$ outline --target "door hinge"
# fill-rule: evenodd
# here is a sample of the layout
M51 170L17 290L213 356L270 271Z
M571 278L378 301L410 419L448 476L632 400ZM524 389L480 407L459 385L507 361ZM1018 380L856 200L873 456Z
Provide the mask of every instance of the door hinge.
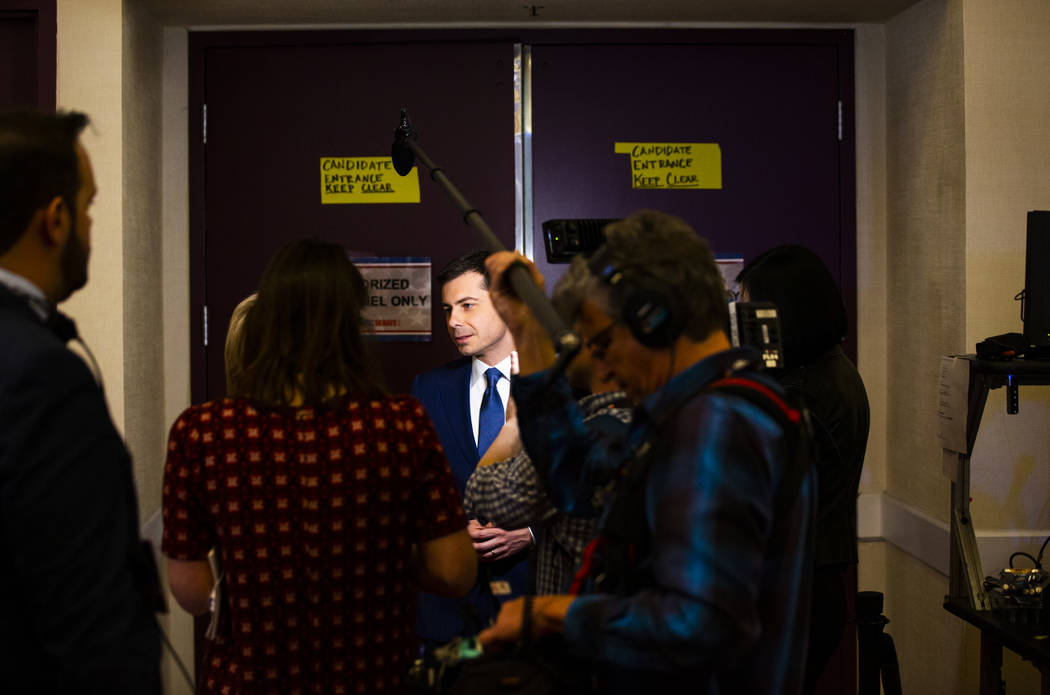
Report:
M838 100L837 104L838 112L838 140L842 142L843 136L843 104L841 100Z
M203 305L203 317L202 315L203 323L203 343L204 347L208 347L208 309L207 305Z
M207 144L207 105L203 103L202 108L202 144Z

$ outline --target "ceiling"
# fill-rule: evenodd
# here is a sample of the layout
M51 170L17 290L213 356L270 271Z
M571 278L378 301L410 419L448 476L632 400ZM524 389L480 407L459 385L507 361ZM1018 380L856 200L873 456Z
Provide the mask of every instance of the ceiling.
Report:
M605 25L620 22L636 24L747 22L760 23L842 24L884 22L919 0L139 0L164 25L207 26L244 26L381 24L461 26L498 25L547 25L560 23Z

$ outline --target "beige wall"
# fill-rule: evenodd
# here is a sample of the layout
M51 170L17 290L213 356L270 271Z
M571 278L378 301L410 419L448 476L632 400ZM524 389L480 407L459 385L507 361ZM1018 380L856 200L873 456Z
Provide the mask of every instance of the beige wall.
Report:
M887 187L887 285L889 313L887 322L888 358L888 425L887 492L932 517L943 520L948 518L948 497L936 435L939 356L964 351L965 303L965 172L963 130L962 0L925 0L889 21L886 31Z
M985 0L924 0L886 24L887 215L888 369L888 426L886 493L930 517L947 521L949 483L942 475L936 435L936 366L940 354L972 352L977 339L1022 328L1013 296L1024 283L1024 212L1050 206L1050 141L1047 124L1050 119L1050 49L1042 39L1050 29L1050 7L1044 2L989 3ZM974 692L978 684L979 632L941 609L948 585L946 576L888 542L862 544L860 588L884 591L890 631L896 642L906 692ZM991 394L974 454L972 472L973 514L979 535L1038 536L1050 528L1048 394L1039 389L1022 389L1021 415L1006 416L1002 390ZM1004 656L1004 675L1011 693L1040 693L1038 671L1008 651Z
M161 153L164 165L161 175L162 202L160 206L162 231L163 341L164 412L161 427L168 428L190 403L189 308L189 255L188 108L188 60L187 33L185 29L174 27L163 29L163 52ZM173 645L189 668L193 670L193 619L171 602L173 609L165 621ZM166 693L193 695L171 665L170 659L165 660Z
M92 118L92 124L81 138L92 159L98 192L92 211L93 223L88 285L65 304L64 309L75 319L86 342L92 349L103 373L108 403L118 429L124 429L124 316L120 308L123 304L123 199L122 0L57 0L57 104L59 108L83 111Z
M857 313L858 367L868 392L871 416L869 437L861 483L861 493L881 493L886 483L887 419L887 317L886 114L886 33L884 25L862 25L855 28L855 103L857 214Z
M93 120L82 139L92 159L99 191L92 211L93 223L88 285L66 302L65 309L74 317L103 372L107 399L114 421L125 435L133 455L140 500L140 515L144 520L159 508L159 485L164 443L164 386L162 338L162 287L154 281L162 272L160 217L160 99L161 29L137 3L129 0L126 16L123 0L58 0L58 108L82 110Z
M867 267L875 282L884 282L887 309L884 318L885 376L882 409L886 424L883 489L919 511L937 519L947 520L947 484L941 472L939 447L935 437L936 373L940 354L962 351L963 328L959 319L965 306L965 269L963 108L962 9L959 0L925 0L885 24L884 122L885 126L885 269L881 274ZM884 592L889 631L897 647L905 692L964 692L976 690L976 673L968 667L973 655L966 626L940 607L947 589L946 577L888 542L861 543L858 588ZM858 269L868 266L863 256L858 259Z
M966 148L966 218L967 286L966 341L968 346L987 336L1019 328L1019 304L1012 299L1023 286L1025 254L1025 212L1034 209L1050 209L1050 63L1050 51L1046 39L1050 30L1050 7L1045 0L1008 0L994 3L964 0Z
M189 253L188 106L188 55L187 30L179 27L168 27L163 32L163 75L162 80L163 102L162 150L163 170L161 176L162 199L161 210L163 268L162 273L163 288L164 423L168 427L190 403L190 324L189 301L190 273Z
M1012 298L1024 285L1027 210L1050 210L1050 47L1045 39L1050 33L1050 5L1044 0L1011 0L994 4L977 0L964 0L966 189L966 350L972 351L976 342L988 336L1021 329L1018 304ZM1050 480L1050 388L1021 388L1020 414L1007 416L1002 389L990 396L972 461L973 516L979 529L1043 529L1041 536L1050 533ZM1039 546L1016 549L1035 553Z
M162 29L136 0L125 0L123 32L123 88L124 138L123 161L123 298L125 435L133 457L139 487L141 520L147 519L159 508L166 435L164 419L163 302L164 286L156 280L162 276L161 195L161 95Z
M125 116L123 170L124 190L124 353L126 438L136 464L139 492L140 514L143 520L153 518L146 531L152 535L159 533L158 519L168 423L175 417L167 412L169 394L184 399L182 406L188 405L188 354L178 348L177 337L187 333L165 323L166 305L180 306L179 288L188 287L188 271L181 281L170 277L165 256L170 253L178 270L179 249L169 245L172 240L186 241L184 236L164 233L163 224L167 184L179 188L166 174L164 140L168 93L164 90L165 32L138 0L124 0L123 48L123 99ZM169 592L170 613L159 620L187 668L193 671L192 618L178 607ZM166 651L162 663L165 693L173 694L192 693ZM174 343L174 356L186 362L184 378L166 373L166 351ZM162 573L166 564L159 562Z

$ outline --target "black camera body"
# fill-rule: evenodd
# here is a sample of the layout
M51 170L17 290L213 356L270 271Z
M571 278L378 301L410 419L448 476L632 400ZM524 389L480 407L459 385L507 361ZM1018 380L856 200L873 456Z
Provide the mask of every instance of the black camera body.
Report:
M735 301L729 303L729 321L728 334L733 347L748 346L757 349L760 353L763 366L768 369L784 368L782 345L777 306L770 302L743 302Z

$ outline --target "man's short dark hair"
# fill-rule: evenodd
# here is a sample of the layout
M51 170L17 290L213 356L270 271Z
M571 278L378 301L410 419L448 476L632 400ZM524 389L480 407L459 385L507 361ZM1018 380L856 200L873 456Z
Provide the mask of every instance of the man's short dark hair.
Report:
M476 250L459 255L447 263L437 276L437 282L439 290L447 283L469 272L476 272L482 275L483 279L482 287L487 289L490 281L489 274L484 262L490 254L488 250Z
M683 335L694 340L703 340L716 330L724 330L728 322L725 284L708 244L682 218L656 211L642 210L604 228L606 259L621 272L626 283L653 287L665 293L676 305L684 320ZM592 273L585 258L578 256L574 260L569 272L555 287L553 302L560 314L570 322L577 318L584 299L595 301L614 319L623 313L619 295Z
M26 230L34 214L56 197L61 197L71 209L71 214L75 216L76 200L80 184L78 159L76 149L77 139L90 120L85 114L71 111L54 114L22 111L0 114L0 254L6 253L19 239Z

